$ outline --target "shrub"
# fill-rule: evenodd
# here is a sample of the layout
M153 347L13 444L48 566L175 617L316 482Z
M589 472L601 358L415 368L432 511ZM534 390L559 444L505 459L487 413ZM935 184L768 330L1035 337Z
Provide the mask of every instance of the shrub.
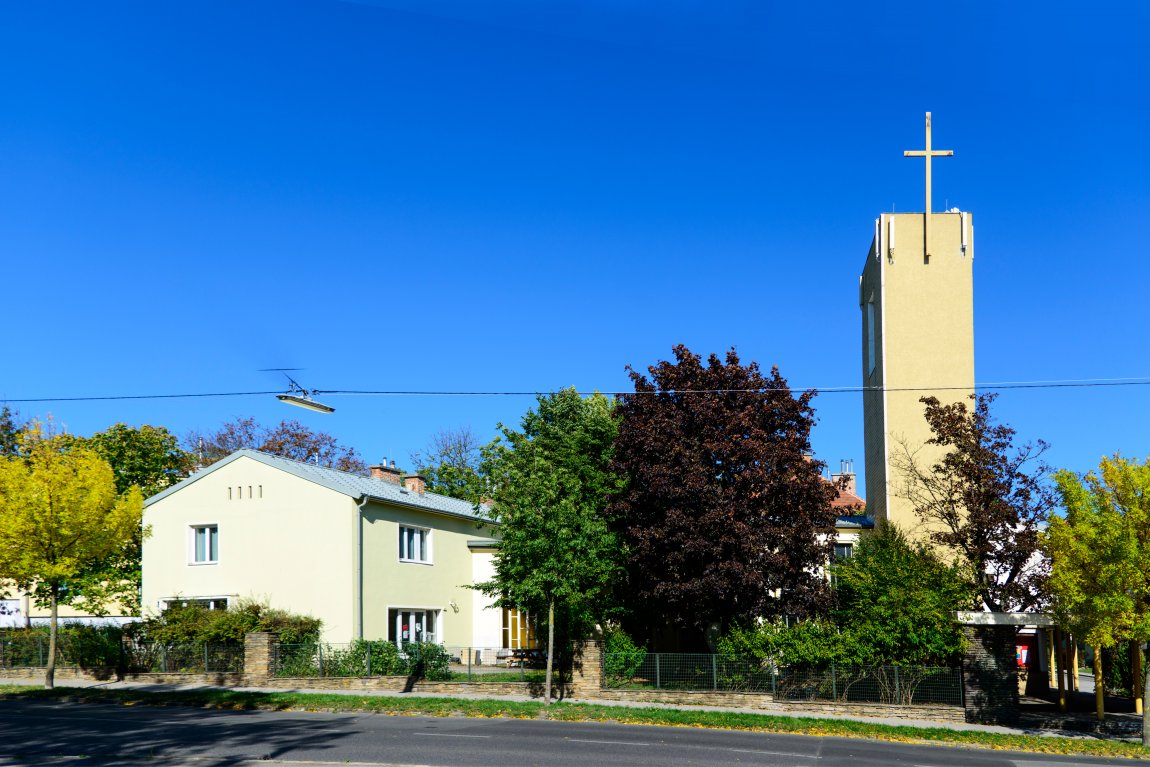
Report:
M131 637L144 642L179 643L205 642L213 644L242 644L246 633L265 631L277 634L283 644L313 643L317 641L322 622L314 617L293 614L252 600L242 600L228 610L211 610L196 604L174 605L161 614L131 626L129 632Z
M442 681L451 679L451 672L449 667L451 656L442 645L429 642L404 644L403 650L406 657L406 673L421 679L426 679L430 681Z
M617 682L630 680L641 667L647 655L646 647L637 646L632 639L620 626L610 626L605 630L603 649L604 654L603 667L604 675L610 680Z

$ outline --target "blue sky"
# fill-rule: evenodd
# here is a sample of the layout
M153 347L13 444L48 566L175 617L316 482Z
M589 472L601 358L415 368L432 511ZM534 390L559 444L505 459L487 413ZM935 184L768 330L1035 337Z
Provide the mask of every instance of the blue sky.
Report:
M703 354L735 346L744 360L779 366L794 387L840 387L860 384L858 280L878 212L922 210L922 160L903 159L902 150L922 148L924 111L933 111L935 146L957 154L935 162L934 207L958 206L976 215L976 378L981 382L1150 377L1145 299L1150 273L1145 231L1150 212L1150 59L1144 48L1150 5L1031 3L508 2L386 1L96 3L7 3L0 13L0 233L7 315L0 399L276 390L283 381L262 368L299 367L298 380L312 388L374 390L627 389L625 364L645 368L682 343ZM248 414L268 423L290 416L335 435L370 459L408 456L440 429L467 425L487 439L498 421L514 423L533 400L520 397L327 397L335 415L310 414L264 397L16 404L24 417L49 414L83 435L119 422L161 424L180 434ZM1150 386L1007 390L997 412L1026 438L1048 439L1052 464L1085 471L1113 451L1145 458ZM860 394L820 394L813 447L824 461L863 457Z

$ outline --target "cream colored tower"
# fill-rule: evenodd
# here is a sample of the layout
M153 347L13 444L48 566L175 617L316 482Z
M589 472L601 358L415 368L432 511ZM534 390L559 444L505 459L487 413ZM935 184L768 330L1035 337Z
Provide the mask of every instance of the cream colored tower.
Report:
M878 519L890 519L912 535L922 527L904 497L905 478L898 464L908 448L924 466L936 461L939 449L924 445L931 435L920 398L933 395L944 402L966 401L974 387L973 298L973 215L956 209L943 213L882 214L875 222L874 238L860 280L860 305L862 316L866 501L868 512ZM930 158L952 154L931 149L930 112L926 116L926 149L904 153L912 157L926 157L926 211L930 211Z

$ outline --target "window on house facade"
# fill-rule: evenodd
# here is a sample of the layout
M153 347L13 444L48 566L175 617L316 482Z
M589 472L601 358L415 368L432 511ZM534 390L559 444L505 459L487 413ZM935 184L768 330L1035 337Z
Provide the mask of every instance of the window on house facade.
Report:
M853 543L836 543L834 547L834 561L842 561L850 559L853 555Z
M218 562L219 548L219 533L217 525L201 525L192 527L192 563L197 564L208 564Z
M440 642L437 632L438 624L438 610L427 610L394 608L389 610L389 641L393 642L400 646L410 642Z
M431 563L431 550L430 531L426 529L400 525L399 530L399 561L427 563Z
M210 610L227 610L229 602L229 597L204 597L202 598L174 598L161 600L162 610L165 611L173 608L188 607L198 607Z

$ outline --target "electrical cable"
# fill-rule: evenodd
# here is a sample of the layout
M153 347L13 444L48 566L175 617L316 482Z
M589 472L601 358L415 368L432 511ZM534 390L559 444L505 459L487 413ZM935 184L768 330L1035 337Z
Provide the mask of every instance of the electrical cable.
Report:
M885 392L916 392L974 390L1044 389L1150 386L1150 378L1122 378L1118 379L1088 379L1053 381L1028 381L977 383L972 386L874 387L788 387L787 393L811 391L822 394ZM0 398L0 403L30 403L108 401L257 396L281 394L276 391L220 392L198 393L55 397L25 398ZM553 393L548 391L380 390L329 390L315 389L311 392L318 396L334 395L351 396L538 396ZM785 391L780 389L763 388L759 389L728 389L628 391L577 391L581 396L596 393L608 396L631 396L638 395L764 393L774 391Z

